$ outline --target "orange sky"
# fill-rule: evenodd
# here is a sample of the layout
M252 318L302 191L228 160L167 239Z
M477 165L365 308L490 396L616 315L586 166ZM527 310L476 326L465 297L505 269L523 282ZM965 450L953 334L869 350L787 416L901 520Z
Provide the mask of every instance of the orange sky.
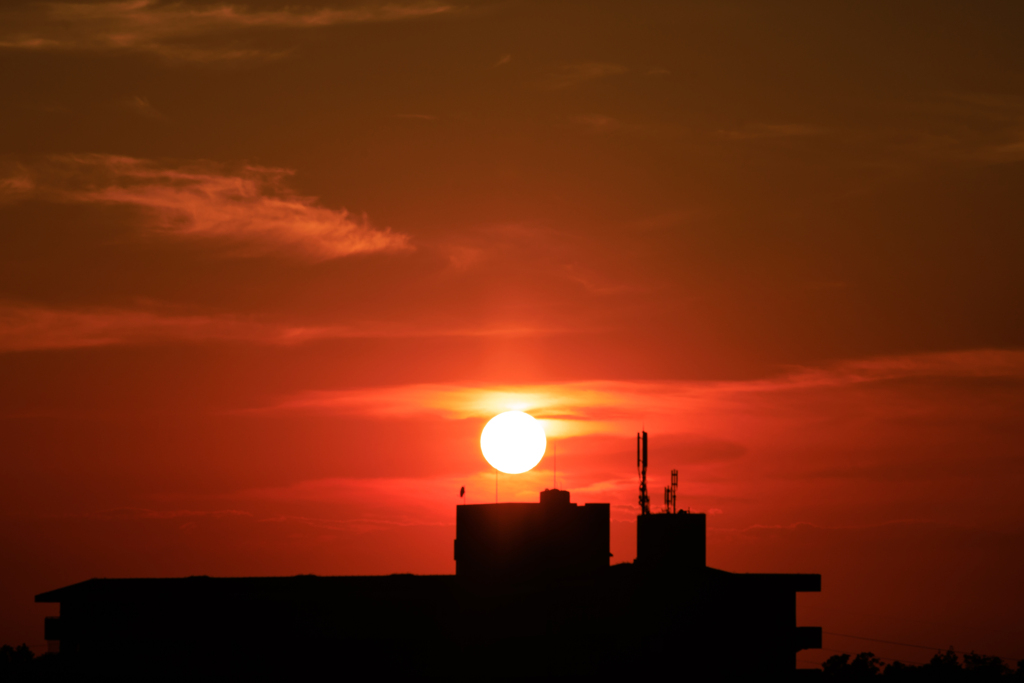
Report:
M615 562L635 553L634 435L644 424L651 435L651 481L656 503L673 467L680 469L680 503L709 514L709 563L727 570L821 572L824 592L800 597L800 623L825 627L825 650L801 654L805 666L843 649L921 661L930 652L842 639L840 633L1022 658L1024 483L1024 201L1024 9L1015 3L595 2L222 3L135 1L30 3L17 0L0 8L0 179L0 642L45 646L33 594L92 577L453 572L454 505L464 484L471 503L494 500L494 479L476 445L483 423L501 409L524 409L541 418L558 450L558 481L579 502L611 502ZM533 473L499 479L500 499L532 501L553 475L547 456Z

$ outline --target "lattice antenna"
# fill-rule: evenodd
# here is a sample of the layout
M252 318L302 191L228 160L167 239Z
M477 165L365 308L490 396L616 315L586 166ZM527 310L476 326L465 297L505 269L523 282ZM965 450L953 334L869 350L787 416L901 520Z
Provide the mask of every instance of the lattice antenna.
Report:
M648 463L648 436L646 431L637 434L637 465L640 478L639 501L642 515L650 515L650 502L647 485L646 475Z
M669 489L670 497L670 501L666 501L666 505L671 504L671 513L676 515L677 509L676 505L678 482L678 470L673 469L671 472L671 485Z

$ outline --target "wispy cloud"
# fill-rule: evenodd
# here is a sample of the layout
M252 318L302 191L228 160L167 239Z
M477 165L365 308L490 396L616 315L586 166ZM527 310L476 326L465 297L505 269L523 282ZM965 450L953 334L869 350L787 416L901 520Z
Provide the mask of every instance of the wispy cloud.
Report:
M225 38L237 39L241 33L258 29L306 29L345 24L407 20L448 12L452 6L430 2L394 3L372 3L346 8L333 7L264 9L248 4L200 4L185 2L159 2L155 0L123 0L111 2L87 3L58 2L36 4L20 12L7 11L0 25L0 47L33 50L115 50L151 52L170 59L201 61L240 59L265 56L267 51L235 42L224 42Z
M141 116L147 118L157 121L165 122L169 119L151 103L148 98L137 95L123 101L124 106Z
M168 315L152 311L112 309L69 310L28 306L6 305L0 307L0 352L91 347L168 340L182 341L229 340L299 341L315 333L310 330L290 330L228 317Z
M200 517L252 517L251 513L244 511L231 509L223 510L184 510L180 509L168 510L157 510L145 508L116 508L88 513L86 516L102 519L148 519L169 520Z
M725 138L735 140L751 140L811 137L824 135L828 131L821 127L803 124L776 124L756 123L733 129L718 131L718 135Z
M458 435L456 453L435 452L428 442L414 460L430 462L433 480L424 486L438 494L437 515L455 500L442 497L465 482L479 502L482 491L493 496L494 479L474 453L474 438L490 416L509 409L526 410L540 420L551 443L558 443L559 485L572 490L577 499L609 501L619 506L612 519L631 520L635 514L634 434L643 428L652 435L657 462L652 481L659 487L672 467L680 469L687 507L722 510L730 519L773 508L805 515L808 499L838 510L855 499L859 505L880 487L914 487L937 494L920 515L941 515L948 498L969 479L992 482L994 478L1019 475L1021 388L1024 384L1024 351L975 350L854 360L789 371L767 378L729 381L581 381L523 385L424 384L299 393L255 414L318 414L424 429L433 439L439 430ZM536 490L552 481L554 463L550 459L522 481L501 479L501 500L535 500ZM335 481L258 494L310 500L345 500L345 484ZM873 520L905 515L906 504L875 511ZM793 495L805 501L794 506Z
M85 309L66 309L0 303L0 353L158 343L237 342L284 345L300 344L321 339L509 336L513 337L555 333L559 331L528 328L451 328L423 326L412 323L366 322L348 325L305 325L274 322L230 315L189 315L154 309L91 308Z
M287 169L247 166L234 172L208 163L168 165L135 158L106 155L68 155L51 157L37 164L21 165L0 180L0 200L37 199L60 202L130 206L143 211L142 229L176 238L217 239L235 256L250 256L282 251L308 260L321 261L362 253L410 249L408 236L371 226L366 217L356 217L344 210L321 207L315 198L296 195L284 182L294 173Z
M562 272L567 279L580 285L591 294L604 295L635 291L642 291L643 288L637 285L614 281L598 272L576 263L569 263L562 266Z
M1020 162L1024 157L1024 98L1016 93L951 92L907 103L903 106L904 124L897 118L886 128L855 132L853 139L866 150L882 150L885 156L875 161L876 166L900 170L930 168L937 162L994 165Z
M464 271L483 262L485 257L485 250L480 247L461 245L453 245L445 248L445 254L451 268L458 271Z
M602 133L616 130L622 127L621 122L614 118L609 116L598 114L588 114L575 117L571 121L581 126L594 133Z
M314 391L291 397L274 409L279 410L318 410L390 418L420 414L433 414L450 419L484 418L509 409L527 410L543 422L548 435L561 438L601 434L628 434L642 419L651 428L665 434L691 431L694 424L711 425L706 420L732 412L753 397L775 396L894 381L933 378L1011 378L1024 381L1024 351L978 350L888 357L843 362L818 368L795 368L783 375L759 380L720 382L671 381L594 381L496 387L492 386L423 384L336 391Z
M626 67L617 64L596 62L587 62L564 65L547 74L540 82L541 87L554 90L568 88L592 81L612 76L620 75L627 72Z

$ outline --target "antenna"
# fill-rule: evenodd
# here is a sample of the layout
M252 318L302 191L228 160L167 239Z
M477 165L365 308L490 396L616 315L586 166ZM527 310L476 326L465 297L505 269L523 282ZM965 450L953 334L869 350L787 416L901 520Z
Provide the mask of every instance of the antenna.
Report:
M557 443L553 443L553 488L557 490Z
M678 470L673 469L671 472L671 486L667 491L671 499L666 501L666 506L667 508L670 501L671 506L671 513L675 515L677 510L676 506L678 479Z
M648 436L645 430L637 434L637 462L638 472L640 476L639 502L642 515L650 515L650 501L647 486L646 474L648 463Z

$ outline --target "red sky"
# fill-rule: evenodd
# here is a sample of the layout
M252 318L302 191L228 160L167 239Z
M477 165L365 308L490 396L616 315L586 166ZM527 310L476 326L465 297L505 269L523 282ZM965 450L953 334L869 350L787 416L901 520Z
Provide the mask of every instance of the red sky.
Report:
M558 482L579 502L612 502L614 562L635 555L634 435L643 425L651 435L653 497L678 467L682 505L709 513L709 564L732 571L820 571L824 592L799 597L799 622L825 627L825 650L800 654L808 665L841 650L923 661L932 653L834 636L838 633L1024 658L1024 496L1024 268L1024 9L1015 3L609 2L375 3L16 2L0 9L0 641L44 647L36 593L93 577L453 572L454 505L464 484L471 503L494 500L494 479L476 445L484 422L501 409L525 409L542 420L558 450ZM500 499L534 501L553 473L547 456L533 473L499 479Z

